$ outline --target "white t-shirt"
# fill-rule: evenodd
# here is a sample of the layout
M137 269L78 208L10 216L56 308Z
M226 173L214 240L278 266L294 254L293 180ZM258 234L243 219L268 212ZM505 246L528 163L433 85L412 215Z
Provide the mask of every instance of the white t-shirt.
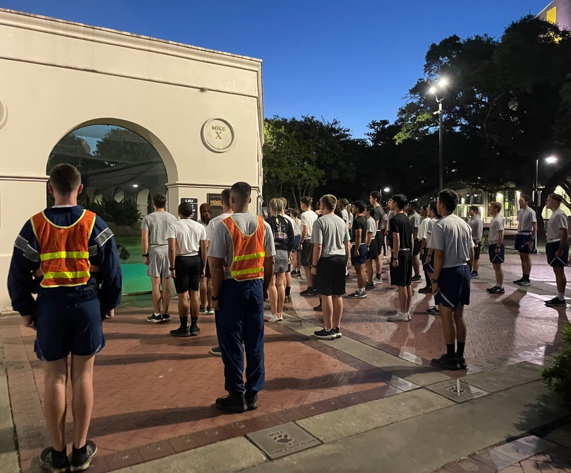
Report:
M318 218L318 216L313 210L309 210L301 213L301 225L303 231L303 226L307 226L307 232L306 237L304 241L311 241L311 236L313 225Z
M554 211L549 219L547 226L547 235L546 233L547 242L552 242L560 240L560 229L568 229L568 220L566 215L561 208L559 208Z
M213 235L214 230L218 224L220 222L229 216L233 214L230 213L223 213L219 215L210 220L210 221L206 228L206 240L208 241L212 241Z
M201 224L189 218L185 218L177 221L170 226L167 233L167 239L176 239L176 256L197 256L200 248L200 242L206 239L206 234L205 227Z
M417 237L418 241L422 241L422 239L427 238L427 231L428 223L430 220L430 218L426 217L421 222L419 226Z

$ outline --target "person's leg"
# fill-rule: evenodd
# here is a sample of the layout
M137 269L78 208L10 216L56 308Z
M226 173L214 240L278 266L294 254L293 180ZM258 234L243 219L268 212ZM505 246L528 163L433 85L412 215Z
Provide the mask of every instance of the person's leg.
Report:
M334 308L332 298L332 296L321 295L321 300L323 317L324 321L324 328L327 330L332 330L330 329L339 326L333 324L334 314Z
M273 275L276 279L277 299L276 313L282 314L285 299L286 287L287 275L290 274L281 272Z
M163 278L162 281L162 296L163 314L169 314L171 295L170 278Z
M200 307L205 308L208 306L208 282L206 277L205 276L200 278Z
M312 280L312 275L310 271L310 267L308 266L304 266L304 272L306 277L307 285L308 283L308 288L313 287Z
M335 327L340 327L340 324L343 312L343 297L335 295L332 298L332 306L333 310L332 323L332 327L337 328Z
M407 313L407 306L408 290L406 286L397 286L398 297L399 301L399 309L401 313Z
M378 251L378 255L375 259L376 265L376 275L379 279L381 277L383 265L383 262L381 254L381 248L379 247Z
M95 356L82 356L72 355L71 368L71 380L73 396L72 406L74 429L74 446L78 449L82 448L85 444L87 440L87 435L91 418L93 405L93 371Z
M178 298L178 308L181 327L184 328L188 326L189 302L189 296L188 292L177 294Z
M466 340L467 329L467 325L466 321L464 317L464 306L460 305L454 309L454 320L456 329L456 333L457 347L456 354L459 358L464 356L464 348Z
M274 315L277 313L278 297L278 291L276 285L276 274L274 273L271 280L270 285L268 289L268 294L270 302L270 306L271 314Z
M479 258L473 261L473 272L478 273L480 265L480 261Z
M291 282L292 278L291 276L291 272L292 271L288 271L284 273L285 277L284 284L284 294L289 297L291 290ZM291 270L291 264L289 268ZM281 309L280 312L281 314Z
M496 279L496 285L501 288L503 288L504 275L501 263L494 263L493 265L495 273Z
M44 380L44 408L46 421L52 440L53 448L57 451L62 451L66 449L65 434L66 402L66 388L68 372L67 369L67 357L56 361L43 362Z
M565 290L567 281L564 269L566 269L562 266L554 266L553 269L555 274L558 294L558 299L564 299Z
M413 264L414 276L420 276L420 259L418 254L413 256Z
M529 253L520 253L520 257L522 258L522 264L523 274L524 278L529 279L531 272L532 267L531 256Z
M456 329L454 321L455 309L451 307L447 307L441 304L439 308L442 320L442 324L444 337L447 348L447 356L452 357L456 355L455 349ZM465 330L464 332L464 338L465 336Z
M191 319L197 320L199 315L200 300L199 291L194 290L190 290L189 293L190 293L189 302L190 315Z
M408 285L410 286L406 286L406 312L409 313L410 311L413 293L412 288L412 286Z
M364 264L354 265L357 274L358 286L359 290L362 292L364 291L366 283L365 266Z
M152 295L154 311L155 314L161 314L160 304L161 300L161 291L160 287L161 279L160 277L151 277L152 289Z
M262 280L256 280L247 283L245 311L243 317L243 323L242 330L240 334L244 342L244 349L246 357L246 378L245 387L247 396L253 396L263 389L265 381L264 350L264 323L263 316L264 312L263 301L263 285Z
M367 259L366 264L366 273L367 285L372 286L373 284L373 276L374 278L373 269L373 260L371 259Z

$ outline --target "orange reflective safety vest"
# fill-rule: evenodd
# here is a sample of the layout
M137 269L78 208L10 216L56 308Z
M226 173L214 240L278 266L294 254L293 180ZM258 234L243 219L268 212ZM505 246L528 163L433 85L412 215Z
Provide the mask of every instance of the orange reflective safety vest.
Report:
M250 235L244 234L238 226L232 216L230 216L222 221L231 236L233 244L233 257L231 267L231 277L236 280L241 281L259 279L264 277L264 260L265 256L264 245L265 226L262 218L258 216L256 230Z
M45 288L78 286L87 284L90 278L89 250L88 246L90 237L96 220L96 214L85 209L79 219L72 226L65 227L56 225L49 220L42 211L31 218L32 228L37 239L40 251L40 268L43 274L43 280L40 285Z

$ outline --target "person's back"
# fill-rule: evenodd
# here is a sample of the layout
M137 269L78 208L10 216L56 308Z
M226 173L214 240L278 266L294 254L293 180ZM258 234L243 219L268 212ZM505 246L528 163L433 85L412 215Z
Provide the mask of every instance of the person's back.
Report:
M348 233L347 227L343 219L331 213L329 214L323 215L314 223L314 228L320 230L322 236L321 241L317 241L322 245L322 250L321 257L326 258L334 256L345 256L346 252L345 244Z
M51 471L65 471L70 465L66 452L65 429L65 416L68 357L71 352L71 381L73 396L73 418L74 426L71 471L87 469L97 450L95 444L86 439L93 405L93 375L94 357L106 346L102 328L102 318L113 317L115 308L121 300L121 269L113 234L101 218L77 205L77 196L83 189L79 172L72 166L60 163L51 171L48 186L55 199L55 206L33 216L23 227L16 241L8 277L8 287L13 306L24 318L25 326L36 329L35 353L44 364L46 421L52 436L52 447L44 448L39 457L39 465ZM32 297L38 291L39 298Z
M402 213L398 213L393 216L390 221L391 225L391 233L399 233L400 239L400 243L399 250L407 249L411 249L412 241L412 228L410 219ZM397 231L393 231L396 227Z
M164 211L160 212L153 212L144 217L141 227L142 230L148 230L149 234L149 243L151 247L162 247L166 248L168 246L167 237L167 233L170 226L177 221L176 217L168 212Z
M444 263L443 268L451 268L467 264L470 258L470 250L473 246L472 230L466 222L455 214L451 214L442 218L433 226L432 231L433 236L430 243L436 248L443 247L444 257Z

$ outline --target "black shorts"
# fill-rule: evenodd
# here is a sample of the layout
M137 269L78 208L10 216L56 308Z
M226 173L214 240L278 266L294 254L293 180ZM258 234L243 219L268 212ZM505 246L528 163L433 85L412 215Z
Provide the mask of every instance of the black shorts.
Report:
M314 277L314 286L318 294L325 296L341 296L345 294L345 289L346 279L345 275L346 265L346 260L345 256L333 256L329 257L323 257L318 260L317 269L318 276L316 280Z
M371 243L368 249L367 258L369 260L374 260L380 255L379 246L377 243L377 237L375 237L375 239L371 241Z
M378 230L375 239L375 241L377 245L378 251L378 255L386 254L385 237L382 230Z
M497 246L496 244L491 244L489 247L489 254L490 262L494 264L500 263L499 264L503 263L505 258L504 253L505 248L503 242L500 247L500 251L496 254L495 250Z
M391 285L396 286L401 286L403 287L411 285L412 269L412 262L413 256L411 251L408 249L406 250L400 250L398 256L399 266L395 268L391 260L390 269L390 275Z
M555 254L559 248L560 243L558 242L546 243L546 253L548 264L553 267L564 267L568 265L569 255L569 246L565 245L562 256L560 257L555 256Z
M174 279L175 287L178 294L182 294L190 290L194 291L198 291L202 269L202 262L200 256L196 255L197 256L177 256L175 260L175 266L176 276Z
M468 305L470 302L470 286L471 276L468 264L456 267L448 268L443 268L440 273L438 282L439 290L435 295L435 303L440 304L446 307L456 308L462 305Z
M519 253L529 254L533 251L528 244L531 239L531 233L526 233L522 234L518 233L516 239L514 247Z
M310 240L305 240L303 244L301 251L301 265L305 267L310 266L310 262L312 246L310 242Z
M480 256L481 244L481 240L480 242L479 240L474 242L474 258L475 260L479 260Z
M417 239L415 239L413 252L413 256L415 256L419 255L420 251L421 243L421 241Z
M366 244L362 243L359 248L358 252L358 256L355 256L355 244L351 249L351 263L353 266L362 265L366 263L367 257L367 248Z

